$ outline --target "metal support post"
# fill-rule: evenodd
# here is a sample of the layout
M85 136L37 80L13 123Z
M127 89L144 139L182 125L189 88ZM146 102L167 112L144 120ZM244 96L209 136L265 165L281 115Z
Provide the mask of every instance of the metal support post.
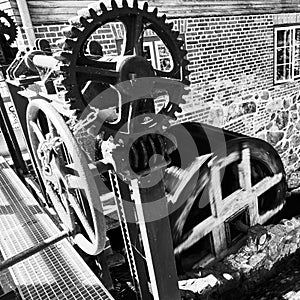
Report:
M139 180L136 179L131 181L132 197L135 201L137 208L138 223L140 228L142 241L149 273L151 288L154 300L181 300L180 290L179 292L177 273L173 248L173 243L171 235L171 230L168 215L167 200L165 196L165 192L162 180L161 181L146 188L141 188ZM156 178L161 178L162 170L156 170L146 177L148 181L151 176L154 182ZM152 204L150 208L147 204Z
M6 110L2 96L0 94L0 127L2 131L4 137L9 151L14 164L14 166L15 170L19 177L20 178L24 181L24 179L23 174L27 172L26 164L25 163L23 159L21 151L11 124Z
M19 91L23 90L22 89L22 88L12 81L7 81L7 85L9 89L14 106L19 120L26 143L28 151L29 154L36 174L39 185L40 188L43 195L44 199L47 199L46 189L45 189L42 178L35 163L35 160L33 159L34 155L33 156L32 150L30 146L30 142L27 128L26 117L27 105L28 107L29 100L25 97L19 94ZM42 201L40 204L43 205Z

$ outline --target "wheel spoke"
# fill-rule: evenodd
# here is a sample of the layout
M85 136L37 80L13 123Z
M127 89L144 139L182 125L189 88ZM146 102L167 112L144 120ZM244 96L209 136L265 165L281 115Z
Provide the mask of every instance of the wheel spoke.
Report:
M85 215L80 206L76 200L74 196L70 195L69 198L70 203L74 210L76 214L88 236L91 242L93 242L95 239L95 234Z
M74 168L74 164L69 164L65 166L60 166L61 160L57 159L52 159L51 164L52 168L55 173L61 180L66 185L62 188L67 188L68 198L70 205L74 210L77 216L89 237L92 242L95 238L95 234L92 228L87 219L87 213L84 206L85 199L83 199L80 189L82 189L84 185L83 179L80 179L80 177L75 175L76 171ZM73 189L75 194L73 195L71 190L69 189Z
M56 178L60 178L61 181L65 184L65 188L69 190L80 189L82 189L83 185L84 185L83 180L79 176L75 175L77 171L73 168L73 164L63 165L62 166L63 160L57 157L56 157L51 160L51 167L56 176Z
M142 56L143 49L142 48L142 34L144 30L143 18L140 14L135 16L130 17L132 18L123 18L120 20L124 23L126 30L126 36L125 55L135 55Z
M69 203L62 203L60 199L58 197L53 191L48 188L48 192L51 196L51 200L54 206L56 211L60 218L63 223L64 224L72 231L73 231L75 227L73 217L70 213L70 207Z
M57 131L55 127L52 123L49 118L47 118L48 130L49 130L50 138L53 138L58 136Z
M43 134L38 126L35 122L31 121L29 122L31 123L29 123L33 130L36 135L36 136L38 139L39 143L45 142L45 138Z

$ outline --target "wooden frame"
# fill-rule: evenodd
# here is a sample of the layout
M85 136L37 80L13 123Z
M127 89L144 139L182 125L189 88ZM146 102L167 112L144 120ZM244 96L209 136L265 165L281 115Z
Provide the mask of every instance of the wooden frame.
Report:
M208 184L209 192L209 199L212 215L194 227L189 237L176 247L175 252L178 254L191 247L202 238L211 233L215 257L207 258L198 263L203 266L216 259L223 258L240 245L243 239L236 243L233 248L228 248L228 241L226 231L226 222L236 215L247 210L249 227L259 224L263 224L271 217L282 209L283 204L261 215L259 214L258 205L258 197L265 192L277 184L282 180L283 173L275 174L271 177L266 177L252 186L251 179L250 148L245 145L241 152L233 152L227 156L222 158L215 157L209 162L210 172L210 179ZM240 188L225 198L223 198L221 186L222 178L222 169L227 166L236 161L241 161L238 165L238 169Z
M300 67L299 70L299 74L295 76L295 70L296 62L300 63L300 59L296 60L295 56L297 52L296 51L297 48L299 53L300 49L300 41L296 42L296 30L300 30L300 26L286 26L282 27L275 27L274 30L274 80L275 84L294 81L295 79L300 78ZM284 53L283 58L283 64L277 64L278 56L278 50L284 51L288 50L289 52L288 58ZM283 36L284 41L283 45L278 47L278 36L279 31L284 31L284 38ZM277 72L279 66L283 66L283 79L277 79ZM289 37L290 43L286 45L287 33L290 32L290 36ZM290 69L290 77L286 72L286 68L288 65Z

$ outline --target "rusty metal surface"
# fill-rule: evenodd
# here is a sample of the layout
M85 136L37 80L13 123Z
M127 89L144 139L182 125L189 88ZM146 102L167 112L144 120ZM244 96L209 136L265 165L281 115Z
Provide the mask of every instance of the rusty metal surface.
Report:
M17 264L13 267L10 270L22 299L113 299L112 297L67 240L64 240ZM54 224L46 213L41 208L19 179L5 161L1 157L0 162L0 228L1 232L0 247L4 258L6 259L58 233L59 229Z

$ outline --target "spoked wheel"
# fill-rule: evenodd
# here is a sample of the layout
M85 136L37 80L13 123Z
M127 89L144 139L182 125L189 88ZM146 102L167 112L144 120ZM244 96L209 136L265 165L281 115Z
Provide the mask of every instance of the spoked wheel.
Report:
M97 255L104 249L106 236L106 229L102 206L96 184L93 176L88 166L88 163L84 154L81 150L61 115L55 110L51 104L41 99L36 99L29 103L27 111L27 124L30 141L35 160L39 171L46 187L47 193L58 215L63 223L73 234L73 241L85 252L90 255Z

